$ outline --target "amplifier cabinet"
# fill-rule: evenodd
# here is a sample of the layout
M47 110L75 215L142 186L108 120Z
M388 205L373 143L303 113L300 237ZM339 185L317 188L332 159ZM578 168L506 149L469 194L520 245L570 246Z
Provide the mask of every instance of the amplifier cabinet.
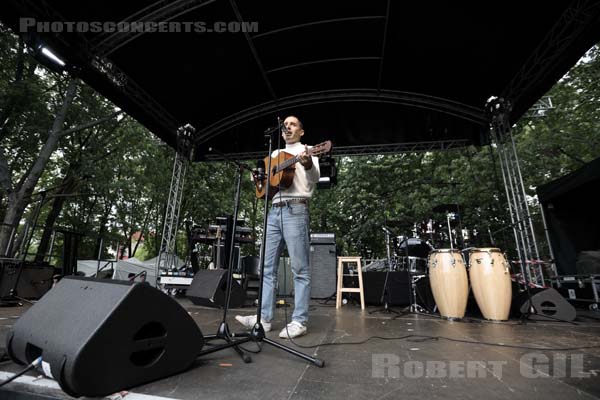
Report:
M561 276L551 277L551 285L565 298L575 303L589 303L590 308L597 309L598 305L600 302L600 275L594 274L590 275L581 275Z
M337 262L335 243L330 243L318 241L316 242L311 242L310 251L311 281L311 298L320 299L328 298L336 293L336 260Z

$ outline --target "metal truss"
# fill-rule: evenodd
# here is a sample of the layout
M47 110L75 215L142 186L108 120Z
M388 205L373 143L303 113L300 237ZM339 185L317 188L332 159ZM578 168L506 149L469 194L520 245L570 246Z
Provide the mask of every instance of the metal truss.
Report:
M217 0L179 0L175 1L163 0L159 0L118 22L118 24L127 25L140 22L167 22L187 13L216 1ZM101 34L93 41L93 52L100 57L106 57L123 46L134 40L145 33L130 29L125 32L116 32Z
M177 120L151 96L111 61L96 53L93 44L80 33L68 33L64 35L76 35L77 40L73 42L72 37L67 41L61 34L56 34L56 40L70 47L75 43L76 49L76 53L84 60L89 60L89 66L98 73L104 76L107 80L111 82L115 89L121 92L125 98L134 103L137 108L151 111L152 114L161 118L156 121L163 126L165 131L174 131L178 125ZM49 21L65 21L65 18L53 8L44 0L23 0L19 3L19 8L23 15L34 15L40 19L44 18ZM40 43L32 43L30 38L26 38L29 45L37 46Z
M521 271L531 284L544 286L543 268L540 259L533 223L529 209L518 157L510 123L511 102L495 97L488 101L486 107L491 116L491 138L499 156L503 179L511 220Z
M519 101L519 96L527 91L539 81L539 76L546 74L563 58L566 50L570 48L600 15L600 3L596 0L574 0L560 17L546 36L539 44L510 83L509 83L500 96L505 99L512 99L514 104Z
M191 156L193 137L195 130L189 124L178 129L177 134L177 149L174 161L172 176L166 208L160 247L156 265L156 273L157 285L161 271L173 269L177 268L176 259L175 245L178 228L186 170Z
M414 142L371 145L349 146L342 146L333 149L332 154L338 156L361 156L387 154L414 153L423 152L451 150L465 147L469 145L470 141L466 139L459 139L455 140L449 140Z
M451 150L456 149L463 148L471 144L467 139L462 139L458 140L450 140L434 141L418 142L383 144L372 145L346 146L334 147L331 153L335 156L361 156L391 154L410 153ZM257 160L265 157L265 150L258 152L249 152L231 153L227 154L228 157L239 160ZM224 161L223 155L218 154L207 154L204 158L208 161Z
M537 101L529 110L527 114L527 118L541 118L545 117L548 111L555 108L551 96L544 96Z
M243 110L217 122L199 131L197 139L201 144L229 130L262 116L275 114L283 109L299 107L310 105L345 102L361 102L394 104L435 111L477 124L485 127L488 122L482 109L470 106L453 100L417 93L389 90L383 90L360 88L353 89L333 90L306 93L282 98Z

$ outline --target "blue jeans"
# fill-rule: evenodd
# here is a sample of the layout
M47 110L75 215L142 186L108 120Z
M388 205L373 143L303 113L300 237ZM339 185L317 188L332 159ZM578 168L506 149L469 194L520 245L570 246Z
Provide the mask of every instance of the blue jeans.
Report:
M265 251L264 282L263 280L261 319L266 322L272 321L274 315L277 285L277 278L280 255L284 247L284 241L290 257L294 282L295 304L292 320L305 324L308 320L308 315L311 286L311 274L309 258L310 251L309 232L309 213L307 204L291 204L281 207L272 207L268 216Z

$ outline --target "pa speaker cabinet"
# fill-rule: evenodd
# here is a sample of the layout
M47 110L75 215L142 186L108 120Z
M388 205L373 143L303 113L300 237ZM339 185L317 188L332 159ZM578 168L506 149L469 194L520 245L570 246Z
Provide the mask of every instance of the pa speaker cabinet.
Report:
M227 274L228 270L222 269L216 269L214 270L201 270L196 273L192 282L186 293L187 296L194 304L208 307L221 308L225 306L226 299L227 279ZM243 305L246 297L243 289L236 279L232 280L231 294L229 306L233 308L239 307Z
M226 266L226 262L228 255L225 251L225 245L221 243L218 247L216 244L213 244L212 249L212 259L216 269L225 269L229 268L228 263ZM240 270L240 246L234 246L234 255L233 267L235 272ZM219 261L217 264L217 260Z
M17 296L29 299L40 299L45 293L49 291L53 283L54 267L46 264L30 264L26 263L23 268L17 287Z
M433 313L436 305L431 288L429 278L430 277L426 276L421 278L415 282L415 288L416 302L430 312Z
M0 297L8 296L11 292L18 277L18 283L16 289L16 295L22 298L29 299L39 299L50 289L53 283L54 267L44 263L31 263L14 260L0 260Z
M531 302L536 312L528 316L531 320L553 321L559 320L564 321L573 321L576 317L576 311L574 307L553 288L548 288L544 289L530 289L531 298ZM526 291L517 295L513 300L513 310L517 310L521 314L527 314L528 312L530 303Z
M203 347L203 335L194 321L184 309L173 299L146 283L134 283L86 278L66 277L18 319L8 337L7 350L12 360L20 364L29 364L41 355L45 373L57 381L64 392L72 396L100 397L181 372L192 364Z
M382 271L370 271L363 273L363 280L365 303L373 305L382 305L382 296L387 290L387 301L389 305L405 306L410 304L410 287L408 274L403 271L392 271L388 272ZM351 283L347 286L358 286L358 284Z
M326 298L336 294L336 252L335 243L325 243L312 241L310 248L311 285L311 298Z
M9 296L12 290L15 286L16 281L18 276L19 270L21 263L19 260L14 260L6 259L4 260L0 259L0 298Z

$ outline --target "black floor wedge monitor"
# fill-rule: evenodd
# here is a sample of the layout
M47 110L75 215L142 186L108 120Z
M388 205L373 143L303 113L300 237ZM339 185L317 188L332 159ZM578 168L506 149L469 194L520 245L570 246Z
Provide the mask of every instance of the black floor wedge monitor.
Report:
M135 283L85 278L64 278L17 321L8 337L7 348L12 361L26 365L41 355L45 373L57 381L65 393L77 397L84 396L95 397L107 395L183 371L191 366L202 348L204 340L201 331L186 310L170 297L146 283Z

